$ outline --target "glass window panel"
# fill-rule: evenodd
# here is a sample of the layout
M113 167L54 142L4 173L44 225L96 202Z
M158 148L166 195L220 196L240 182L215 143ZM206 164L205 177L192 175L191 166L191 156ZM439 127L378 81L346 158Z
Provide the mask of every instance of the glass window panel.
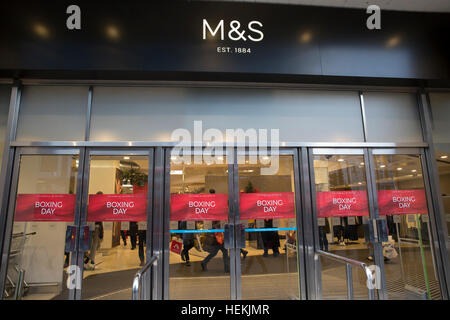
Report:
M305 141L363 141L361 114L357 92L263 89L197 88L180 88L96 87L94 91L90 140L98 141L171 141L171 133L178 128L187 128L193 135L193 120L203 120L203 131L209 128L216 128L225 134L225 129L280 129L280 141L292 142Z
M264 163L264 159L252 159L252 157L246 157L245 162L239 163L239 181L240 221L245 223L246 248L240 250L241 262L242 299L257 299L300 300L299 272L297 250L297 231L295 203L295 191L293 157L281 155L278 161L278 170L270 174L264 173L263 168L269 169L272 163Z
M373 246L365 241L367 236L364 226L365 222L369 215L364 155L333 155L314 155L314 168L316 195L317 219L319 241L319 248L324 251L347 257L359 261L364 261L369 265L373 259L374 253ZM320 257L322 274L322 291L323 299L347 299L347 292L345 264L330 259L324 256ZM365 274L357 268L353 268L354 299L368 299L368 293Z
M226 157L219 157L215 163L206 162L197 158L194 164L194 157L184 156L183 158L172 156L170 166L170 193L171 197L169 259L169 299L195 300L216 299L230 299L230 267L229 250L225 249L223 237L225 224L228 223L228 168Z
M393 299L440 299L440 289L434 262L429 214L422 171L420 156L416 155L375 155L374 160L376 167L376 183L380 218L386 219L389 237L389 241L383 244L383 253L384 257L388 298Z
M83 255L84 262L82 299L97 300L129 300L132 296L132 283L134 275L145 264L148 232L147 223L148 191L148 156L127 155L119 156L104 156L92 155L90 161L87 222L91 233L91 248Z
M17 141L77 141L84 140L85 136L86 117L88 98L88 87L50 86L27 86L23 89L21 100L17 132Z
M365 92L364 95L364 100L366 119L367 140L370 142L401 142L405 143L412 142L423 142L419 113L416 96L414 94L406 93Z
M66 236L69 226L73 226L75 211L75 195L78 166L78 156L73 155L23 155L21 157L12 236L8 260L8 280L4 291L8 293L6 300L14 297L15 287L19 282L19 277L22 271L24 275L24 289L22 295L23 299L41 300L58 299L68 299L68 293L65 275L70 264L71 253L65 251Z

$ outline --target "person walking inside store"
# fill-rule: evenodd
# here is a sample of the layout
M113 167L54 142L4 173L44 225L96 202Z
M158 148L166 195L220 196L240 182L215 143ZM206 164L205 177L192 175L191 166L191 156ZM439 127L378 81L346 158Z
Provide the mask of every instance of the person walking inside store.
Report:
M224 236L223 232L207 233L206 238L205 244L206 244L205 250L211 253L201 262L201 266L203 271L207 271L207 265L211 259L215 257L220 250L223 256L224 269L225 273L229 273L228 250L224 246ZM220 221L213 221L213 229L220 229Z
M89 251L89 255L86 256L84 260L84 268L87 270L94 270L95 268L95 258L97 250L100 248L100 244L103 239L103 223L100 221L96 222L95 223L95 227L92 233L91 244L90 250ZM95 194L100 195L104 193L101 191L99 191Z
M329 233L330 233L330 226L328 220L328 218L324 217L326 218L321 218L325 220L325 225L323 226L319 226L319 242L320 250L328 251L328 244L329 246L328 240L326 234Z
M135 250L136 248L137 241L138 227L137 222L133 221L130 221L129 229L129 233L131 245L131 250Z
M190 266L190 261L189 250L193 248L195 244L194 240L195 236L193 233L183 233L182 235L183 245L183 249L180 254L181 255L181 259L184 261L186 266ZM187 222L185 221L179 221L179 229L182 230L186 230L187 228Z
M279 235L277 231L264 231L260 233L262 238L264 251L263 257L268 257L268 249L272 249L273 252L273 256L276 257L279 255L279 250L280 244ZM271 219L265 219L264 222L264 227L267 228L273 228L273 220Z
M138 238L139 254L140 262L140 266L144 266L145 264L145 259L144 246L146 243L146 230L138 230L137 233Z

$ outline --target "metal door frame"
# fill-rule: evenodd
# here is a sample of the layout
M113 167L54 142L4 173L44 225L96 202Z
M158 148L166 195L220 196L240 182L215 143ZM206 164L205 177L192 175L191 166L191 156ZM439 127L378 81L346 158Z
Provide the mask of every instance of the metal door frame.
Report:
M292 167L294 178L294 191L296 219L297 245L298 286L299 294L301 300L306 299L306 280L307 276L305 268L304 249L304 233L303 220L304 212L303 208L304 202L302 194L301 178L302 174L300 171L300 162L297 148L282 148L277 151L279 156L292 156ZM240 223L239 199L239 166L237 157L241 155L249 156L250 155L259 155L263 152L248 150L243 151L237 150L238 151L233 153L235 154L233 166L234 191L233 195L235 208L234 213L234 224L236 225ZM236 245L233 251L235 251L236 283L237 294L236 298L241 301L242 297L242 280L240 253ZM272 154L269 149L265 154L270 155ZM235 239L239 236L235 233Z
M439 195L432 195L431 191L428 168L425 153L424 147L401 147L369 148L365 147L345 149L337 148L316 148L310 147L308 151L311 186L311 193L312 215L308 218L312 221L313 227L314 248L319 248L316 212L317 212L316 203L316 192L314 180L314 170L313 155L318 154L332 154L348 155L355 154L364 155L367 189L369 204L369 218L374 219L379 218L379 209L377 195L374 155L390 154L409 155L414 155L419 156L421 166L422 166L423 179L430 219L432 243L432 252L439 279L441 295L443 299L449 299L446 293L445 270L446 263L442 260L440 252L441 243L439 241L438 234L441 228L435 215L436 213L433 207L433 199ZM378 292L379 299L388 299L386 283L386 276L384 268L384 260L382 252L382 244L377 241L374 245L374 252L375 264L380 268L381 276L381 283ZM321 295L321 280L314 277L314 281L312 281L313 276L310 276L308 286L308 297L311 299L320 299L311 288L318 287ZM307 270L309 275L314 275L310 272L314 267L314 257L308 249L307 258ZM319 153L314 152L320 149ZM322 273L318 272L319 276Z
M159 247L161 252L162 262L161 272L162 280L162 285L159 292L161 299L169 300L170 282L170 264L169 260L170 252L170 210L171 206L170 179L170 173L171 153L174 148L157 148L157 157L159 157L159 162L157 165L161 171L164 170L164 175L160 179L163 186L160 196L163 200L158 215L158 227L162 230L158 239ZM228 148L223 148L219 155L225 156L228 160L224 162L228 167L228 224L232 223L231 219L233 210L232 191L233 193L233 174L229 174L233 171L233 165L228 158L234 155ZM235 269L233 266L233 250L230 248L230 300L236 300L236 292L235 281L233 280ZM186 147L179 155L186 156L203 155L204 147L199 146L197 147ZM233 242L236 241L233 234ZM216 156L220 153L214 153Z
M140 149L132 148L86 148L84 156L83 163L82 174L83 177L81 195L81 208L78 223L79 228L78 243L78 248L80 248L81 240L81 231L84 226L87 226L89 187L90 170L91 156L148 156L148 177L147 210L146 214L147 218L146 246L145 255L146 261L153 253L153 214L153 205L154 157L154 150L151 148ZM81 272L80 277L83 279L84 266L83 259L84 252L78 251L77 264ZM78 300L82 300L82 284L81 288L77 290L74 299ZM155 294L155 291L151 292L144 292L144 299L151 299L151 296ZM159 284L157 283L153 283L153 291ZM150 282L150 276L145 280ZM157 276L152 278L157 281ZM159 264L157 264L155 268L158 268Z
M418 156L419 158L422 171L422 180L423 180L426 197L431 234L429 236L431 237L430 242L432 246L430 249L432 256L434 266L437 273L441 296L442 299L449 299L446 290L445 291L447 285L445 281L445 266L449 264L443 260L440 250L441 244L439 241L438 235L442 226L438 223L438 219L436 216L436 211L433 205L433 196L431 190L431 183L424 148L385 148L381 149L369 149L369 155L372 163L374 159L373 155L405 155ZM375 201L377 213L378 211L378 201ZM374 176L376 170L372 170ZM375 187L375 197L376 195L376 184ZM375 165L371 166L375 169ZM439 195L435 195L436 198Z
M5 234L2 251L2 263L0 269L0 299L3 299L4 289L8 268L9 253L10 249L12 231L14 220L16 201L20 170L21 155L49 155L77 155L79 160L79 168L77 172L76 197L74 217L73 225L77 227L77 221L79 221L81 212L81 199L82 177L83 172L80 168L83 162L84 154L83 148L51 148L29 147L17 147L14 153L14 158L12 168L12 176L10 185L6 219L6 224L1 226L3 235ZM75 298L75 289L69 287L69 292L68 299L71 300ZM75 265L77 260L77 252L73 252L71 256L71 265Z
M318 222L317 217L317 202L314 169L314 155L353 155L362 156L364 163L364 169L366 181L366 188L368 203L369 221L378 218L378 213L375 208L376 202L376 197L374 200L374 190L373 177L371 171L371 163L369 155L369 149L362 147L360 148L308 148L311 196L311 203L312 207L310 219L312 224L313 250L308 250L307 263L310 280L308 293L310 299L320 299L322 295L322 282L320 268L320 263L315 264L314 257L314 251L319 248ZM373 242L374 260L374 264L380 268L381 278L380 289L376 290L380 299L385 299L386 285L385 279L384 264L381 243ZM315 273L316 269L320 272Z
M297 249L299 289L300 299L306 299L307 295L307 289L306 282L307 276L305 268L303 221L305 201L302 200L302 192L301 181L300 162L297 148L281 148L278 152L279 155L285 155L292 156L295 194L297 241ZM237 159L239 155L259 154L262 152L249 151L247 148L244 152L239 148L234 147L232 148L224 148L223 155L227 157L228 173L228 196L229 210L228 223L234 226L240 223L239 206L239 167ZM164 274L163 285L164 291L162 296L164 300L169 300L169 242L170 236L169 232L170 208L170 164L171 148L164 148L164 207L162 220L163 232L163 238L162 242ZM236 247L237 233L232 234L234 248L230 249L230 300L242 300L242 292L240 250ZM193 155L197 153L201 153L202 147L199 149L192 150L188 155ZM230 162L231 157L234 159ZM271 154L270 151L266 154Z

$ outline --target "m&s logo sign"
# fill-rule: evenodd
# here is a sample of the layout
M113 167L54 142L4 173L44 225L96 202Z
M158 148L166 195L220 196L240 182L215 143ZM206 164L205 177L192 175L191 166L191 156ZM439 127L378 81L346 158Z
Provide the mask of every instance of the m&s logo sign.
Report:
M247 29L241 28L241 23L237 20L232 20L226 28L224 20L220 20L218 24L213 29L207 20L207 19L203 19L203 40L207 40L207 33L209 33L211 37L215 38L217 34L223 42L226 38L233 41L238 41L240 40L245 41L250 40L248 41L258 42L264 39L264 35L261 30L264 25L260 22L255 20L251 21L247 25Z

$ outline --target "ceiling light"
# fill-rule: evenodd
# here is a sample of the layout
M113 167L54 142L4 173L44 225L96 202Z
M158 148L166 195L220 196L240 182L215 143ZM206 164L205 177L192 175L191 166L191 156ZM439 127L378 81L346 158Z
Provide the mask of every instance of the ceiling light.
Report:
M312 36L311 32L307 31L305 32L303 32L300 37L300 42L303 43L307 43L311 41L312 37Z
M42 38L49 38L50 33L48 28L44 25L39 23L37 25L36 23L33 27L35 34L36 34Z
M418 171L415 169L414 169L410 171L414 173Z
M398 170L396 171L400 171L404 169L400 167L396 169Z
M106 34L110 39L115 40L119 39L120 35L119 29L116 26L110 25L106 27Z
M170 173L172 175L181 175L183 174L183 170L171 170Z
M446 155L444 155L439 157L442 159L446 159L449 157Z
M384 165L380 165L380 168L385 168L387 166L383 164Z
M364 162L361 162L360 165L363 166L364 166Z
M343 158L340 158L336 161L341 162L345 161L344 160Z
M124 156L123 158L124 160L128 160L131 158L128 156Z

